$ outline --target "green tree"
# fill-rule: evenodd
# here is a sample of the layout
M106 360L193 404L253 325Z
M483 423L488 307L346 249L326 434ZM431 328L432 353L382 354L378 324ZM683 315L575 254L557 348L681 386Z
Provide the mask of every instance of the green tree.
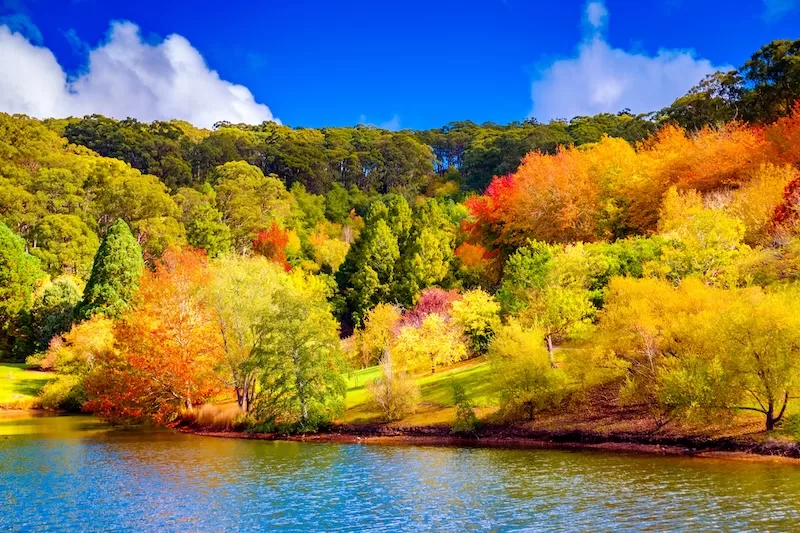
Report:
M26 253L24 240L17 236L4 224L0 222L0 354L6 355L10 353L15 338L19 336L18 323L21 314L28 312L32 303L32 297L36 284L43 276L38 259Z
M96 234L76 215L51 214L46 216L37 224L32 233L32 239L36 245L30 250L32 254L41 260L43 268L54 277L63 273L76 275L85 279L91 271L92 260L99 246L99 241Z
M469 342L470 351L475 354L485 354L496 331L500 324L500 306L494 297L479 289L474 289L464 293L461 299L453 302L451 313L456 322L462 329Z
M225 361L230 378L230 384L235 391L239 407L247 413L258 400L258 382L260 371L253 351L258 340L258 326L263 313L268 312L274 303L273 295L280 287L288 282L288 277L280 266L262 257L247 258L238 256L220 258L213 263L214 274L204 296L222 335Z
M566 380L561 370L554 369L550 363L547 352L541 342L543 331L525 328L517 320L511 320L508 324L501 327L492 341L487 355L489 362L494 388L499 398L502 413L512 419L522 417L532 421L537 413L558 406L564 399L566 392Z
M341 411L346 388L343 376L344 368L336 321L331 314L324 296L325 292L319 281L308 279L298 282L293 288L284 288L276 292L273 305L263 314L256 330L258 340L253 351L256 363L260 370L260 393L254 406L254 414L267 424L287 424L300 431L313 430L328 422Z
M31 310L32 336L34 347L37 351L44 351L55 336L60 335L70 330L74 321L75 309L81 300L81 293L70 278L66 277L55 280L46 286L34 303Z
M78 316L84 320L96 313L112 318L118 317L131 306L137 291L143 268L142 250L127 225L122 219L118 219L108 230L95 256L90 278L84 291L83 301L78 309Z

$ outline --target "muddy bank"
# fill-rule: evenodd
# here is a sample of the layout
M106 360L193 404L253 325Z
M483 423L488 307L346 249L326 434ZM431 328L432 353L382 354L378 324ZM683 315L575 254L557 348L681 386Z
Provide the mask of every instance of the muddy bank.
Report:
M246 439L375 444L391 444L559 449L595 449L608 451L750 460L765 460L796 463L800 466L800 444L795 442L745 437L681 437L636 433L602 433L580 430L561 431L533 430L522 427L486 426L474 434L465 436L455 436L450 433L450 428L442 426L391 426L379 424L345 424L332 427L328 432L300 435L288 435L277 433L258 433L231 431L221 431L193 426L175 426L179 431L203 436Z

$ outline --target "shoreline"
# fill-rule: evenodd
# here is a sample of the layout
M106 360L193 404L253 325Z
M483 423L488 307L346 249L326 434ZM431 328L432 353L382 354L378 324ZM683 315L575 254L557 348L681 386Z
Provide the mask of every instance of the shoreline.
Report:
M748 437L670 437L629 433L607 434L583 431L547 431L501 426L492 426L484 428L473 436L459 436L450 434L450 428L442 426L424 426L398 427L375 424L333 426L327 431L313 434L291 435L276 433L252 433L230 430L222 431L209 428L178 425L172 429L188 434L206 437L277 441L356 444L529 449L551 449L592 450L622 453L784 463L800 465L800 443L771 440L763 442Z

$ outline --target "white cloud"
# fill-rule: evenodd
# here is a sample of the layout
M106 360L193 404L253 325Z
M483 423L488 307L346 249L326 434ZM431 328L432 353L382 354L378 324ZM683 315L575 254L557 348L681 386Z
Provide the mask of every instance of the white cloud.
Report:
M137 25L129 22L114 22L104 43L91 50L86 71L70 81L50 49L36 46L22 34L13 32L8 26L0 26L0 71L4 73L0 80L0 111L23 113L39 117L79 116L96 113L119 118L133 117L146 121L180 118L199 126L209 127L218 121L257 123L275 119L267 105L257 103L248 88L221 79L217 72L209 69L202 56L184 37L174 34L153 45L142 42Z
M776 21L800 6L800 0L763 0L765 10L764 13L764 18L768 21Z
M634 113L654 111L670 104L707 75L718 70L730 70L730 66L715 66L708 60L696 58L692 51L661 49L654 55L632 52L612 47L606 40L603 32L608 20L608 12L603 3L595 1L587 4L583 23L589 28L573 57L555 61L542 71L532 85L533 108L531 116L544 120L619 111L627 107Z
M593 1L588 3L586 7L585 15L588 22L594 29L598 30L606 26L608 17L608 11L604 3L599 1Z
M395 114L390 120L376 124L368 122L366 115L361 114L358 122L361 125L373 126L374 127L391 131L400 131L400 119L399 115Z

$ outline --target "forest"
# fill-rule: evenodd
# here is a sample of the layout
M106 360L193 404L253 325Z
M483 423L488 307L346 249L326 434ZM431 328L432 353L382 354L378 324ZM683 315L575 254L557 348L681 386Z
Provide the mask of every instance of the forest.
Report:
M369 376L358 392L372 420L401 421L421 409L425 381L463 367L486 373L479 393L457 380L447 384L454 431L473 432L485 410L478 396L487 395L492 417L510 423L530 421L550 412L575 412L598 400L637 408L657 424L727 422L754 415L765 430L800 426L800 411L792 411L800 389L800 41L771 41L738 69L709 76L668 107L641 116L623 112L538 123L534 118L505 125L455 122L438 129L390 131L373 127L295 128L268 122L258 125L219 123L210 131L179 121L145 123L98 116L43 119L0 113L0 358L53 372L38 401L46 409L92 412L117 424L220 417L225 426L255 430L312 431L332 424L353 408L354 376Z

